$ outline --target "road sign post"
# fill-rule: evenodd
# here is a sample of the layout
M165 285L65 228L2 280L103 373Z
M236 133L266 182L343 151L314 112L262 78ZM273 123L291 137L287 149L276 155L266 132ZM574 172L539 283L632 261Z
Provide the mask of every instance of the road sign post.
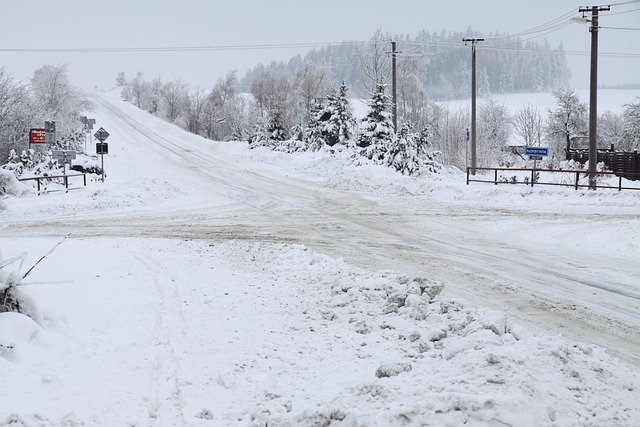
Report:
M104 154L108 154L108 144L104 142L108 137L109 133L105 129L101 127L94 135L101 143L96 144L96 152L101 155L102 171L102 183L105 179L104 164Z
M46 142L46 130L43 128L31 128L29 134L29 145L34 144L45 144Z
M62 161L63 165L63 175L66 175L66 165L67 163L71 165L71 160L75 159L76 155L75 151L63 150L53 150L52 155L53 159L58 161L58 162Z
M87 151L87 140L91 141L90 140L90 134L94 124L96 123L96 119L87 118L86 116L82 116L80 119L84 125L84 131L86 132L85 143L85 155Z
M537 161L541 160L548 155L548 147L525 147L525 155L528 155L530 160L534 160L534 169L537 169ZM535 173L533 177L532 181L536 180L535 179Z
M45 121L45 142L50 145L54 145L56 142L56 126L55 121Z

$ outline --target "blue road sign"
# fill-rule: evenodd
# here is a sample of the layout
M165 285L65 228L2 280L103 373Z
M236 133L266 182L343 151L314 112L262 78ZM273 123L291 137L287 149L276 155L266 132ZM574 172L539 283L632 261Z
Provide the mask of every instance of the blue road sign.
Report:
M546 147L525 147L525 155L536 156L548 156L548 148Z

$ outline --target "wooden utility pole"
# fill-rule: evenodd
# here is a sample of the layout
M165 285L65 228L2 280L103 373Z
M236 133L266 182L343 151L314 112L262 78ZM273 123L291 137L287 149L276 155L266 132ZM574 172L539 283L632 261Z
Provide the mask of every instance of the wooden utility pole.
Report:
M590 75L590 92L589 115L589 161L588 165L589 179L589 185L591 189L596 189L597 153L597 84L598 50L598 36L599 28L598 21L599 11L609 11L611 6L590 6L579 8L579 12L583 13L583 18L585 13L591 12L591 25L589 30L591 33L591 52Z
M474 175L476 174L476 102L476 43L480 41L484 41L484 38L463 38L465 45L469 42L471 42L472 50L472 83L471 106L471 174Z
M397 77L396 48L396 42L391 40L392 48L392 119L395 133L398 131L397 126Z

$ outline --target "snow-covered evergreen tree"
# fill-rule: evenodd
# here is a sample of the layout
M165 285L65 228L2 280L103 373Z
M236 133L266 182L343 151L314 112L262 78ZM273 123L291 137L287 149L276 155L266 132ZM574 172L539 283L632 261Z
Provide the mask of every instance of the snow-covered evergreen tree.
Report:
M333 91L328 97L327 105L318 113L317 118L321 126L322 134L327 145L332 146L339 143L345 145L351 140L356 124L347 95L347 88L344 80L337 91Z
M410 124L405 124L400 129L394 141L389 148L386 157L386 164L395 169L403 174L410 175L416 174L422 171L437 172L441 169L441 165L437 160L437 152L429 150L425 130L419 135L413 132Z
M420 168L420 160L418 154L418 147L415 134L411 130L410 124L405 124L400 129L396 137L389 147L386 157L386 164L395 169L403 174L410 175L415 174Z
M395 138L395 132L393 126L391 114L388 110L391 105L389 97L385 92L385 86L382 84L377 84L371 99L368 104L369 110L366 116L360 124L360 130L357 145L359 154L378 163L382 163L389 146Z
M255 127L254 132L250 140L250 147L254 148L258 146L266 146L275 149L287 139L287 133L283 126L281 113L277 110L271 110L266 118L259 120Z
M312 115L309 122L308 126L305 130L305 134L304 138L306 143L306 151L318 151L323 148L325 144L325 140L323 134L322 128L319 123L316 117Z
M287 139L287 132L284 127L282 119L283 119L282 114L279 110L274 110L270 112L269 119L266 130L268 139L275 145Z

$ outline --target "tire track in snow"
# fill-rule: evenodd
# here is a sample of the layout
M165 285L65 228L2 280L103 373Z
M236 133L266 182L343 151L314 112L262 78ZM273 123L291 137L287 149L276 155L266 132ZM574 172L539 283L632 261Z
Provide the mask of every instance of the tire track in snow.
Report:
M176 353L176 348L182 347L182 343L187 337L186 323L182 309L180 295L175 278L159 273L163 271L163 267L155 260L141 254L136 254L136 259L146 267L153 279L158 298L154 327L152 332L153 360L151 364L149 398L149 425L161 427L170 425L179 426L186 425L184 410L185 404L181 388L180 371L180 360Z

